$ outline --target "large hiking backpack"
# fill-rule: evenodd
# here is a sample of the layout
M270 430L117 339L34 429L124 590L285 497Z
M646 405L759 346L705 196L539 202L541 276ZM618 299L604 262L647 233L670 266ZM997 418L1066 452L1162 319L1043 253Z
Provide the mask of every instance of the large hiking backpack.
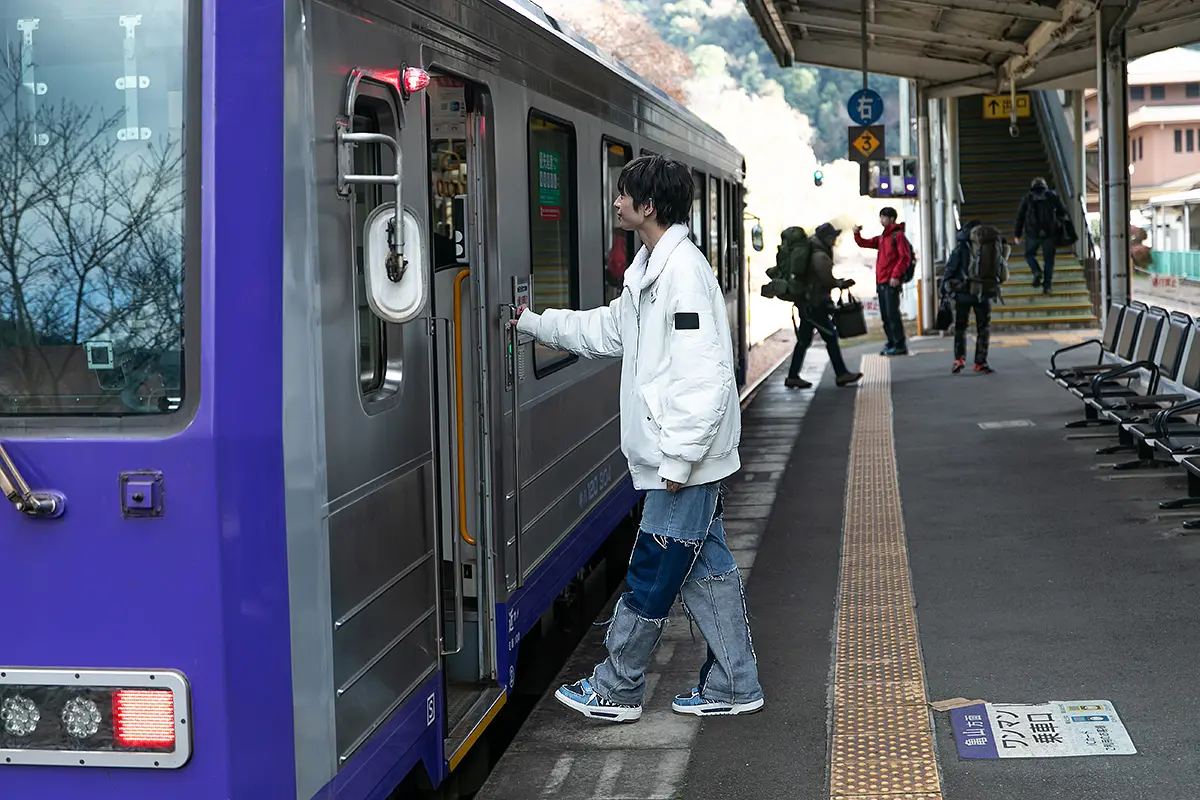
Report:
M916 261L915 254L910 244L905 255L906 260L904 272L902 274L901 279L902 283L908 283L912 281L915 275ZM892 238L894 252L900 252L900 244L899 231L893 231ZM903 241L907 242L906 237Z
M808 235L802 227L792 226L783 231L777 252L776 265L766 270L766 274L770 281L762 286L761 293L765 298L776 298L790 303L804 304L807 300L812 279L811 258L811 245Z
M967 267L967 274L971 292L990 298L998 295L1000 286L1007 281L1009 275L1004 250L1004 244L998 229L989 225L979 225L972 229L970 236L970 254Z

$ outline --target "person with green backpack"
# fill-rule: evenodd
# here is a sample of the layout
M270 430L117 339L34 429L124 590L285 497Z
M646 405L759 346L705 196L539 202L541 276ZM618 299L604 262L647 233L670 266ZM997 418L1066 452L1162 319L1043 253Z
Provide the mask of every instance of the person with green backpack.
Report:
M861 379L862 374L848 370L841 352L836 328L832 319L830 291L835 288L849 288L855 281L834 278L832 250L840 231L829 223L822 223L810 238L801 227L790 227L783 232L775 266L767 272L772 282L763 288L763 294L794 303L800 321L795 326L797 340L785 382L787 388L811 388L812 384L799 375L807 350L812 344L814 330L824 340L838 387L852 384Z

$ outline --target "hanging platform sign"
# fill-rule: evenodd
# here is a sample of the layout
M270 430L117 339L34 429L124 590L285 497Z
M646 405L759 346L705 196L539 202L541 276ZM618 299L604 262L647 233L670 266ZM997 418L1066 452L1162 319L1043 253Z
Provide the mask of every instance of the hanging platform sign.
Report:
M883 125L875 125L871 126L848 126L849 159L860 164L870 160L872 156L883 154L885 129Z
M1011 95L984 95L983 100L983 119L1010 119L1013 102ZM1018 118L1026 118L1031 116L1031 99L1029 94L1019 92L1016 96L1016 114Z
M978 704L951 710L951 718L959 756L965 759L1049 758L1056 757L1133 755L1137 752L1112 703L1106 700L1059 701L1038 705L1014 705Z
M879 93L871 89L864 88L853 93L850 97L847 104L847 112L851 120L858 126L870 126L882 119L885 110L883 98Z

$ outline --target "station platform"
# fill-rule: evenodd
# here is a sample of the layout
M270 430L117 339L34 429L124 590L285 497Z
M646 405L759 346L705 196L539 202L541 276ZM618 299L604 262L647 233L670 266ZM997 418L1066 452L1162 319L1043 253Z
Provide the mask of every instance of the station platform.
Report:
M1184 535L1178 524L1200 512L1159 512L1156 501L1184 495L1185 476L1164 469L1117 473L1105 467L1121 457L1095 455L1107 431L1063 428L1083 416L1080 403L1042 374L1054 349L1096 334L1095 332L994 336L990 360L996 374L950 374L950 338L911 341L909 356L884 359L871 347L846 349L849 363L861 362L866 377L857 388L836 388L822 349L813 348L803 375L818 384L814 390L787 390L784 364L770 376L743 413L743 470L730 481L724 524L746 582L752 634L767 703L760 713L740 717L699 719L672 713L671 698L695 685L706 648L680 609L668 626L650 672L641 721L616 725L583 718L553 700L553 689L587 676L604 654L603 627L593 627L497 765L477 799L752 800L839 798L910 800L1195 800L1200 791L1200 659L1196 659L1200 539ZM1111 701L1137 754L1031 758L962 758L961 712L935 711L932 703L956 698L995 704Z

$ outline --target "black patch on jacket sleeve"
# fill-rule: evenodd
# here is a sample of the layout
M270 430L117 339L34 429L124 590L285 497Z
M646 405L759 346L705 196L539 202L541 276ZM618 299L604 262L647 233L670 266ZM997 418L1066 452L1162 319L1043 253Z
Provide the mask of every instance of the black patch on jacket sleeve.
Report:
M684 312L674 314L674 328L677 330L698 330L700 326L699 314L695 312Z

